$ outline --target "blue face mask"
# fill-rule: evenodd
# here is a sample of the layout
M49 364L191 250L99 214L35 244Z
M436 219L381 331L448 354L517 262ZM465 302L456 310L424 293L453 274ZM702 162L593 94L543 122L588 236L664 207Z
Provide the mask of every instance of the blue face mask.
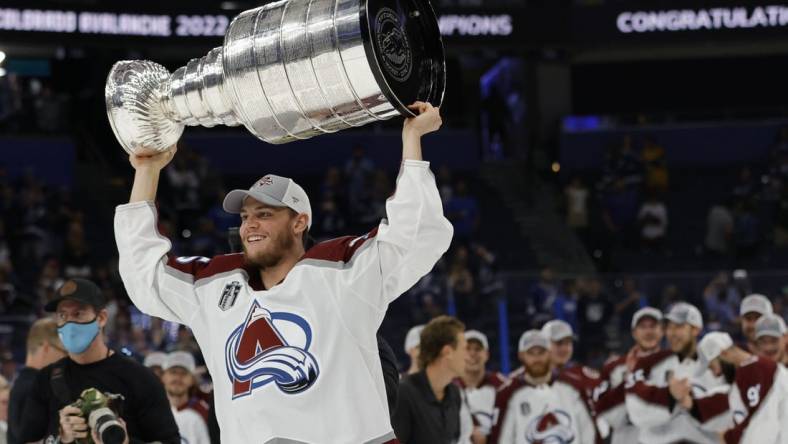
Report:
M76 354L81 354L88 348L99 332L99 327L97 318L90 322L84 323L68 322L58 329L58 335L64 346L69 353Z

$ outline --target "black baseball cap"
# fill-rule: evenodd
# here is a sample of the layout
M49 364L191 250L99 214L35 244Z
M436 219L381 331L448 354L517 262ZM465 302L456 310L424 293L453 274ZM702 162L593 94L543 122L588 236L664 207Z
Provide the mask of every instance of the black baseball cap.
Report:
M90 305L97 309L101 309L106 306L107 301L100 288L94 283L88 280L78 278L74 278L66 281L57 291L54 297L44 307L45 311L50 312L56 311L58 304L64 300L73 300L81 303Z

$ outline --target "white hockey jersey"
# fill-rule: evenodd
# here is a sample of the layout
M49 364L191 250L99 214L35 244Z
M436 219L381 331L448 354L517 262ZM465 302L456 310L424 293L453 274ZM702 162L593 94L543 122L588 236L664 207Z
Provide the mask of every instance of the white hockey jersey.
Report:
M442 205L428 161L405 160L402 165L394 195L386 202L387 220L365 236L340 238L322 243L309 250L277 287L264 289L257 269L246 266L240 253L211 258L169 258L170 242L158 234L156 206L149 202L120 205L115 212L115 233L120 256L119 271L133 303L145 313L189 326L198 341L214 383L217 414L223 443L397 443L391 427L375 334L390 303L430 270L450 245L453 229L443 214Z
M730 393L721 400L698 400L693 411L699 420L705 421L708 416L714 416L720 410L726 411L727 430L724 436L726 444L742 443L747 444L788 444L788 371L768 358L754 356L736 368L735 383L731 385Z
M474 388L466 387L461 378L455 381L462 389L467 401L468 408L473 418L474 424L478 427L480 432L485 436L490 434L493 422L495 403L495 398L497 390L505 383L506 379L501 373L487 372L479 386Z
M627 376L625 401L629 418L640 430L639 439L642 444L659 444L676 442L684 440L701 444L718 443L717 433L724 430L726 412L722 411L710 417L703 423L681 407L676 405L669 391L668 384L670 376L689 379L692 387L692 395L694 399L701 399L713 396L726 396L729 388L723 377L715 377L709 369L699 378L694 376L699 364L697 360L689 358L679 361L678 355L665 350L638 360L635 370Z
M593 444L596 439L596 431L587 413L585 405L575 391L564 384L547 383L534 386L520 379L512 381L500 389L496 400L499 424L494 425L491 442L501 444L534 444L552 442L579 444Z

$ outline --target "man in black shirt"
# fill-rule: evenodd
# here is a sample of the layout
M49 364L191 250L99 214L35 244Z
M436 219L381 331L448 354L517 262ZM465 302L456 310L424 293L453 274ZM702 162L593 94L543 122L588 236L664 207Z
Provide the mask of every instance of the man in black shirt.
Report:
M463 323L453 317L439 316L428 323L421 334L419 360L420 371L402 379L399 386L397 405L392 422L396 436L404 444L453 444L459 442L462 434L467 434L466 438L470 436L471 420L469 412L464 409L465 418L460 416L463 402L459 387L451 382L463 373L467 354Z
M32 391L34 382L39 370L65 357L67 353L58 337L56 322L50 318L36 320L32 325L28 333L26 346L27 350L25 367L21 369L15 380L10 393L7 439L8 444L23 444L17 435L21 425L24 406Z
M127 443L154 442L179 444L181 440L162 384L150 370L132 360L115 353L106 345L101 331L107 322L106 300L98 287L90 281L75 279L66 282L58 291L55 299L46 304L45 310L55 312L59 335L68 353L67 357L41 370L36 379L30 398L26 404L19 437L24 442L58 437L62 443L70 443L89 434L86 418L79 416L79 410L69 405L77 400L83 390L90 388L123 396L121 419L127 430Z

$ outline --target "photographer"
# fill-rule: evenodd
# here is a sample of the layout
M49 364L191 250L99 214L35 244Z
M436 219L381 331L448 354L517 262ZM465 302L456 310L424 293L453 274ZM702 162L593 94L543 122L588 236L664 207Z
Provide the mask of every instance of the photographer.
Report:
M72 405L86 389L94 388L101 392L121 395L123 399L120 406L113 406L120 425L126 432L124 443L147 442L180 443L180 437L162 384L151 371L139 364L109 349L101 332L107 322L106 299L96 285L86 280L74 279L66 282L44 308L50 312L55 312L59 335L69 356L44 368L38 375L25 408L19 436L24 443L49 438L48 442L71 443L92 433L89 429L88 418L82 415L80 409Z

